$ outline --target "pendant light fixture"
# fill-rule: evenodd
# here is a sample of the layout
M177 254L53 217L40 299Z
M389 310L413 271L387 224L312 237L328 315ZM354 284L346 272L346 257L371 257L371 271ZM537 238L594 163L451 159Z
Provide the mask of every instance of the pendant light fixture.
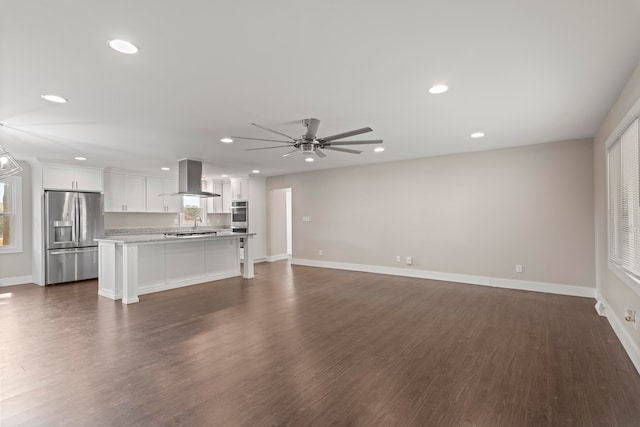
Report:
M10 153L5 150L1 145L0 147L0 181L4 178L21 172L23 169Z

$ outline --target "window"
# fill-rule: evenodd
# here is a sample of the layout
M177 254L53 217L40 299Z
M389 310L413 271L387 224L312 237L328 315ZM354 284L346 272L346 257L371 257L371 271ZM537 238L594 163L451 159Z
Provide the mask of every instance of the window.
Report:
M637 117L615 142L608 148L608 252L610 261L630 275L638 281L640 277L640 199L639 148L640 142L639 121Z
M22 252L22 217L21 213L22 201L21 177L17 176L11 176L0 181L0 254Z
M182 225L193 226L197 222L198 226L199 225L203 224L203 220L201 204L201 198L193 196L183 196L183 218Z

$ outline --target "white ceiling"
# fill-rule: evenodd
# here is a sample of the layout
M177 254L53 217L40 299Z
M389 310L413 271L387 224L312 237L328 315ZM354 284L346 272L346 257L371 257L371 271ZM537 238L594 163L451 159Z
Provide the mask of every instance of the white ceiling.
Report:
M72 162L75 155L89 158L86 164L159 172L161 166L177 167L177 158L202 159L220 173L242 174L258 168L266 175L530 144L592 136L640 59L640 2L636 0L496 0L312 1L99 0L0 0L0 124L0 144L17 157ZM300 154L282 158L287 149L246 151L269 143L248 141L222 144L219 138L230 135L270 138L275 136L249 125L252 121L297 137L305 131L297 121L311 117L320 119L319 137L368 126L375 130L354 139L384 139L385 153L377 154L367 145L361 155L333 152L309 165ZM108 39L126 39L140 47L137 55L123 55L107 47ZM47 92L67 97L68 104L52 104L39 97ZM429 86L445 82L451 89L443 95L428 95ZM484 131L487 137L478 140L468 138L473 131Z

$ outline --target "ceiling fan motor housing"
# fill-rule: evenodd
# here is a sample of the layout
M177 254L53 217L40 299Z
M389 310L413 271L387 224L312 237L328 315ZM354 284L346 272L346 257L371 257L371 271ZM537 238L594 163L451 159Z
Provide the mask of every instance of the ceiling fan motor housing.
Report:
M299 150L300 148L301 153L306 154L311 154L315 153L316 146L312 143L303 143L301 144Z

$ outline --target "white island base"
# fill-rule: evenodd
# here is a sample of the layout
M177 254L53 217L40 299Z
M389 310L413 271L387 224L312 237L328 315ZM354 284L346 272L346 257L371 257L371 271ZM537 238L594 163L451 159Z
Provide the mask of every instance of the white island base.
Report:
M166 238L162 236L126 236L100 239L96 239L99 244L99 295L115 300L121 299L123 304L138 303L140 295L208 282L237 276L241 274L239 239L244 237L244 278L254 278L253 259L249 250L252 234L242 234L210 236L186 239L174 238Z

